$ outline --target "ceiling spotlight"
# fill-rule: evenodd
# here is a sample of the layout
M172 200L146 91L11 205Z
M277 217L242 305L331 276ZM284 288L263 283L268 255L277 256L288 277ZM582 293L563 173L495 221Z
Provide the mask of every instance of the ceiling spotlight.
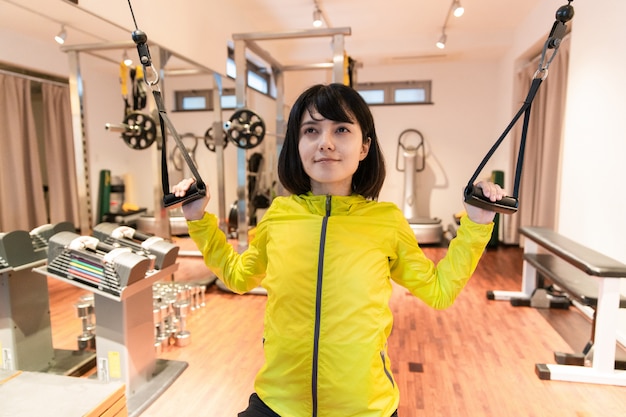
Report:
M437 48L442 49L444 49L446 45L447 35L444 33L443 32L441 36L439 39L436 44Z
M132 58L131 60L127 54L126 50L124 50L123 55L123 61L126 66L131 66L133 63Z
M453 9L453 15L456 17L461 17L464 13L464 8L461 4L458 0L454 2Z
M322 15L320 10L316 7L313 14L313 26L317 28L321 27L323 23L322 19Z
M55 37L55 41L59 44L63 45L67 36L67 33L63 24L60 31Z

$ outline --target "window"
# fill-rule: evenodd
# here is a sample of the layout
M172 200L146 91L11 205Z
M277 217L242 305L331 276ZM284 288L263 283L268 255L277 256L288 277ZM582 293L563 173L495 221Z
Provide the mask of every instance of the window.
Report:
M268 69L258 65L247 59L247 86L265 95L270 95L271 77L270 71ZM228 51L227 65L226 72L228 76L234 79L236 78L236 65L234 59L234 50L229 48Z
M197 90L175 91L176 111L213 111L213 90L207 89L205 90ZM272 86L272 76L270 71L266 68L247 60L247 86L261 93L275 98L275 87ZM222 89L221 104L222 109L235 109L237 104L235 89ZM237 74L234 58L234 51L229 48L226 66L226 72L228 77L235 79Z
M212 90L197 90L175 91L176 109L178 111L212 110Z
M213 89L205 89L203 90L197 90L175 91L176 107L176 111L213 111ZM222 109L232 109L236 108L236 102L235 89L222 89L221 104Z
M431 81L407 81L405 82L387 82L367 83L357 84L356 89L368 104L373 105L419 104L432 104L431 97Z

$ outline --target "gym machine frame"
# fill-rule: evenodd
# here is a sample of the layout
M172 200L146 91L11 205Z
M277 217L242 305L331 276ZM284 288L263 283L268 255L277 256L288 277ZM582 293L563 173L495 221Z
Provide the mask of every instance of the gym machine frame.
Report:
M45 264L46 248L41 240L41 246L36 247L33 238L39 237L38 230L47 229L42 233L56 233L56 231L73 230L74 226L69 223L59 223L55 225L44 225L30 232L18 230L0 234L0 255L6 255L7 259L0 257L0 370L11 371L29 371L71 376L80 375L95 365L95 353L87 350L76 350L54 349L52 341L52 332L47 279L34 272L33 269Z
M247 65L246 48L251 51L264 61L271 65L275 79L277 93L276 102L277 113L276 128L276 153L279 154L286 129L286 124L284 116L284 72L297 70L332 69L332 82L343 82L344 74L344 38L351 34L351 28L346 27L329 28L305 30L292 32L240 33L233 34L234 46L234 56L236 68L236 109L246 108ZM333 55L331 63L322 63L306 65L296 65L290 66L281 64L257 44L257 41L286 40L292 39L315 38L319 37L332 37ZM246 150L238 148L237 161L237 176L238 250L243 251L248 245L248 220L247 200Z
M84 173L77 177L79 212L79 222L77 226L81 234L87 235L91 229L93 221L90 186L88 145L87 141L84 93L84 88L80 65L80 52L87 53L103 59L108 59L94 53L100 51L123 49L134 49L137 45L132 41L61 46L60 50L68 54L69 66L69 81L74 145L75 153L74 157L78 173ZM219 95L214 95L214 115L213 130L217 135L221 135L223 125L220 99L221 93L221 76L212 70L196 62L162 47L158 43L151 42L150 46L153 51L153 61L156 68L161 68L171 57L175 57L195 67L199 73L213 74ZM168 211L164 206L161 197L161 169L160 152L153 152L153 171L157 174L153 185L154 191L154 207L155 227L154 234L161 237L169 238L171 234ZM218 191L220 218L226 218L223 187L224 181L224 168L222 143L216 135L216 150L218 165L218 182L220 186ZM185 70L171 71L160 70L164 74L172 75L183 74L189 74ZM152 113L155 109L154 100L148 100L148 112Z
M149 272L144 279L123 289L119 296L100 291L75 281L69 283L94 293L94 308L97 313L96 352L96 366L98 379L105 381L121 381L125 383L129 411L134 414L141 412L165 390L186 368L186 362L157 360L154 346L153 305L153 284L170 277L179 267L175 264L161 270ZM69 81L75 154L77 171L85 174L78 176L79 210L79 230L81 235L88 235L93 223L90 196L88 155L84 95L79 56L81 52L89 53L101 58L95 51L135 48L135 42L122 42L65 46L60 49L68 54L70 73ZM171 52L154 43L150 43L154 53L154 67L162 68L161 64L173 56L198 68L198 72L213 74L220 93L214 96L215 121L212 128L221 135L223 124L221 118L221 78L214 71L184 57ZM161 186L161 156L158 150L153 155L153 171L158 174L153 185L154 195L155 235L166 238L171 236L168 210L164 207ZM218 167L223 184L223 164L222 141L216 140L216 152L218 156ZM37 273L67 282L66 278L52 274L44 267L34 268ZM148 112L153 112L155 104L154 100L148 100Z
M97 379L103 382L121 382L125 384L128 409L133 413L143 410L179 376L189 366L185 361L157 360L154 344L153 301L153 284L172 274L179 268L175 263L161 269L151 269L151 261L148 257L136 254L129 248L120 248L100 242L96 237L77 235L71 232L61 232L51 238L47 265L32 269L37 273L72 285L92 293L94 309L97 313L97 328L95 340ZM101 259L102 271L94 269L94 261L98 256L96 249L100 251L111 250ZM128 282L111 280L110 274L124 277ZM85 242L83 248L78 247L77 241Z

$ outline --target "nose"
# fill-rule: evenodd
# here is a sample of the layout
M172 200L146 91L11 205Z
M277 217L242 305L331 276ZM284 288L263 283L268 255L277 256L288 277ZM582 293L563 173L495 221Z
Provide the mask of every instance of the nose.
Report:
M320 150L334 150L335 146L334 145L334 141L331 133L329 132L322 132L320 135L320 142L319 144Z

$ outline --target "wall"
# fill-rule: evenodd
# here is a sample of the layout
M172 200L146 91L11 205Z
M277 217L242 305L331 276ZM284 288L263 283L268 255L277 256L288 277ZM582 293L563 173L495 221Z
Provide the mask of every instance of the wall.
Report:
M626 153L626 127L624 123L626 82L623 75L626 55L614 52L621 50L626 39L626 31L621 18L626 12L626 3L612 0L598 0L592 3L582 2L576 4L575 30L572 35L567 107L564 142L558 231L563 234L597 251L626 263L626 253L624 239L626 232L626 196L622 191L622 181L626 176L624 157ZM622 341L626 341L626 312L620 311L620 336ZM626 295L626 280L622 280L622 293Z
M359 80L368 82L406 80L432 80L433 105L372 106L378 137L385 156L387 168L387 177L379 200L395 202L402 209L405 174L396 170L399 135L405 130L410 128L419 130L424 137L426 149L426 169L415 176L418 201L418 214L422 217L436 217L442 219L444 225L451 223L453 214L463 209L462 191L481 160L508 122L504 118L494 117L494 113L501 105L491 68L498 63L488 60L465 60L452 62L428 61L412 65L386 67L362 68L358 73ZM331 81L325 73L311 71L294 73L286 76L287 103L292 103L303 89L314 83ZM508 153L505 149L497 154L489 164L481 177L489 177L493 169L507 170Z
M572 32L562 156L562 168L560 178L560 195L554 197L559 201L558 220L558 232L590 248L626 264L626 253L622 238L626 233L626 196L619 192L621 188L620 179L626 177L623 156L626 152L626 127L623 122L623 114L626 109L623 99L626 83L623 73L626 57L616 53L626 39L626 30L619 19L626 11L626 3L609 0L600 0L593 2L574 2L575 15L570 25ZM515 43L502 63L502 68L509 68L503 73L510 73L528 57L535 56L542 47L554 19L554 13L564 2L555 0L539 4L523 23L517 34ZM626 312L620 311L619 340L626 344ZM622 293L626 295L626 282L622 281ZM610 37L603 28L613 28Z

